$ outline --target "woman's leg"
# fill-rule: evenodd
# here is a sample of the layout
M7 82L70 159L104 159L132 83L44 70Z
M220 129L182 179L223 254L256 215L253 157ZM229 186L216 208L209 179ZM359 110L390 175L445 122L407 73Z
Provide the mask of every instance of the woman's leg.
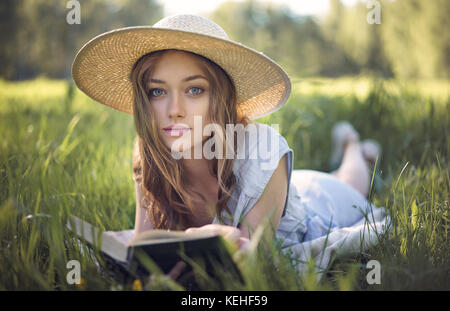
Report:
M365 197L367 197L369 190L370 182L369 167L365 158L363 152L361 144L358 140L349 141L344 147L344 153L342 161L340 167L336 170L330 173L334 175L339 179L345 182L361 193Z

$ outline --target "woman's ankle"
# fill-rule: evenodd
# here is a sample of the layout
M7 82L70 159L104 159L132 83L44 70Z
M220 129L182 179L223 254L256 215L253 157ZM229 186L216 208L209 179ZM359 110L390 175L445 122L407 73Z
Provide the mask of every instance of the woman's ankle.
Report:
M350 150L352 152L360 152L363 157L364 157L364 154L362 146L359 140L359 138L355 139L346 141L343 145L344 155L345 157L345 153Z

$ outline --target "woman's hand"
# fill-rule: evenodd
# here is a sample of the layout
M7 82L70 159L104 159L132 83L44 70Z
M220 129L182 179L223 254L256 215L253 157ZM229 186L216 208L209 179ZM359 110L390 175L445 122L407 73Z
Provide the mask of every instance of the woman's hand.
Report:
M235 227L231 226L216 224L210 224L200 227L194 227L186 229L185 232L188 233L202 232L214 234L218 234L222 235L225 239L238 247L241 251L245 251L247 248L249 243L249 239L245 237L241 236L241 230Z

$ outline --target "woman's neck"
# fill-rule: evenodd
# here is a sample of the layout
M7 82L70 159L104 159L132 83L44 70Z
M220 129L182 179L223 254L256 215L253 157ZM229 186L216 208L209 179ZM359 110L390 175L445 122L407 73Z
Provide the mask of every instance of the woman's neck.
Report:
M189 188L197 192L201 193L203 197L201 198L196 195L193 196L194 202L193 218L191 220L191 226L201 226L212 222L215 214L215 209L218 199L219 188L217 178L211 175L209 171L208 165L211 160L201 159L184 159L183 165L186 171L186 180Z
M201 188L205 186L211 186L210 181L215 177L211 175L209 168L211 160L203 158L201 159L182 159L182 165L186 172L187 176L185 176L187 181L190 186L197 188Z

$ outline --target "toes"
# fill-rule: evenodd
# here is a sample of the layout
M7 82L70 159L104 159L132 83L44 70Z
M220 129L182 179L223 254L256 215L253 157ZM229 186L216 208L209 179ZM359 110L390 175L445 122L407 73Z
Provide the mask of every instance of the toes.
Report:
M368 160L374 162L376 159L381 153L381 148L380 144L376 141L371 139L366 139L368 140L365 140L361 143L362 147L363 154L367 161Z

